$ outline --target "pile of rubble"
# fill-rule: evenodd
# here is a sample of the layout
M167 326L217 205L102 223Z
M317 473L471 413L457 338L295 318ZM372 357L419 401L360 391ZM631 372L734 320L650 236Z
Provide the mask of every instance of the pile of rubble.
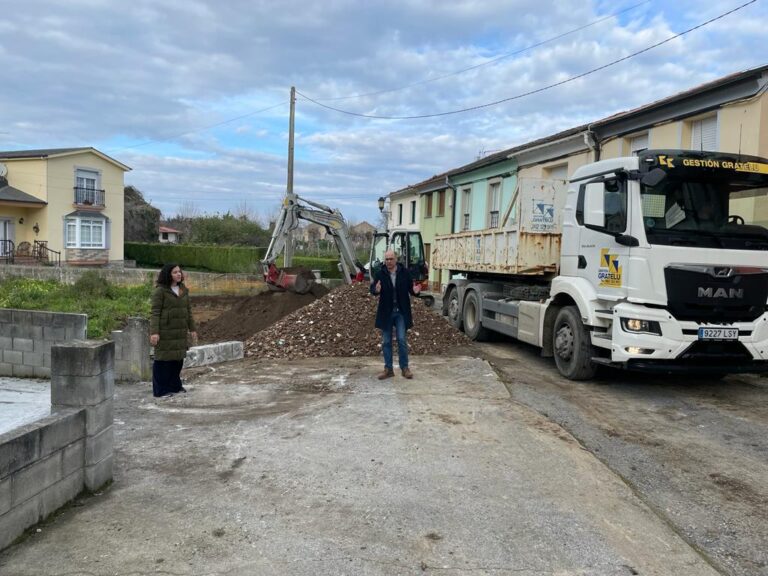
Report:
M326 295L293 312L277 322L255 334L245 342L245 355L261 358L300 358L334 356L375 356L381 354L381 334L374 326L378 298L369 294L367 283L342 286L333 290ZM453 327L435 311L426 307L422 301L412 299L412 308L414 325L408 334L409 353L414 354L437 354L468 343L466 336Z

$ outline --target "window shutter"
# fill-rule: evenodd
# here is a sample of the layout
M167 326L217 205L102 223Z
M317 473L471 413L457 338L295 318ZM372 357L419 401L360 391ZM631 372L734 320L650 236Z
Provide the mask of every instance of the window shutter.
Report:
M717 151L717 116L713 116L691 122L691 149L696 150Z
M630 139L630 154L633 155L640 150L648 148L649 144L648 132L640 135L635 136Z
M104 223L104 246L108 251L111 247L111 221L107 218Z
M7 239L11 240L15 243L16 243L15 232L15 223L13 220L9 220L8 223L8 234Z

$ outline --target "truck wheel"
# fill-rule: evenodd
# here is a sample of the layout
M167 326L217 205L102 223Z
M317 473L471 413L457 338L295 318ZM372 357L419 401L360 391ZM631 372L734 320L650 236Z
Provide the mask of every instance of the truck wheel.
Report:
M446 300L447 304L446 308L448 320L453 326L459 330L463 329L462 320L459 311L458 289L454 286L449 290Z
M463 307L463 317L464 331L469 338L476 341L485 341L488 337L488 330L481 325L481 303L480 298L477 292L473 290L467 293Z
M553 349L557 368L562 375L571 380L585 380L594 376L597 367L591 361L594 353L589 334L582 322L577 306L566 306L559 311L556 317L553 333Z

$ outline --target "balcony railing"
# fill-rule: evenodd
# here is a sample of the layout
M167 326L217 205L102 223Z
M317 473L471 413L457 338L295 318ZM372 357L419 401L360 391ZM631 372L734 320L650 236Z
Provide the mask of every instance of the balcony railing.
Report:
M76 187L74 188L75 194L75 204L82 205L90 205L104 207L105 205L105 191L102 189L97 189Z

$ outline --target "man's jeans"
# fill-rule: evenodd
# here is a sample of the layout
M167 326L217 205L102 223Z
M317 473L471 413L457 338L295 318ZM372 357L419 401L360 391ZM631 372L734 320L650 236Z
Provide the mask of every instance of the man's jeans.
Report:
M392 318L398 344L399 365L400 369L404 369L408 367L408 350L407 346L405 322L403 316L398 312L393 312ZM392 330L382 330L382 336L383 341L382 345L385 367L387 369L393 369Z

